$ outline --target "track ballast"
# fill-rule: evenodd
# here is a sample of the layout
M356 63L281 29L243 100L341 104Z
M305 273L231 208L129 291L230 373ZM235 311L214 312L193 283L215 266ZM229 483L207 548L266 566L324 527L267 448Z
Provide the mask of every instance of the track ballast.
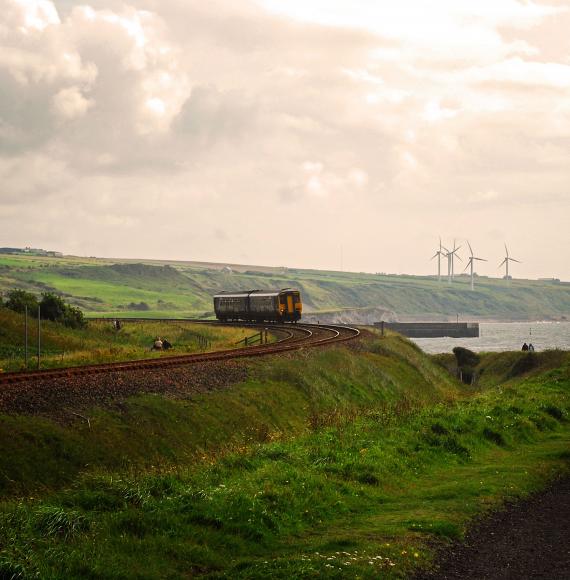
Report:
M19 383L40 382L52 379L136 370L153 369L190 365L200 363L272 355L307 348L317 347L340 343L352 340L359 336L360 331L354 327L336 325L292 324L252 324L239 323L235 325L267 329L282 337L276 342L267 344L227 350L185 355L170 355L159 358L134 360L130 361L49 369L33 371L13 372L0 374L0 385ZM156 322L183 322L220 325L218 322L186 319L163 319ZM149 321L151 319L122 319L126 322Z

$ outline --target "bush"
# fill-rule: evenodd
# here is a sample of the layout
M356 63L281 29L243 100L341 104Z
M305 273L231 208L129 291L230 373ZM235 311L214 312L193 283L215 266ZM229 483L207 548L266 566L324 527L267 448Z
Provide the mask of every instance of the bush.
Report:
M20 289L15 289L7 292L7 299L5 305L8 308L16 312L24 314L26 306L30 315L37 316L38 301L35 295Z
M458 371L459 369L462 382L466 384L471 384L476 376L475 367L480 363L480 357L472 351L463 347L456 347L452 349L457 362Z
M150 310L150 306L145 302L141 301L140 303L136 303L132 302L128 304L127 308L130 310L135 311L146 311Z
M478 365L480 361L480 357L472 351L463 347L454 347L453 352L456 358L458 367L460 368L467 367L474 367Z
M73 328L83 328L86 324L83 314L81 310L68 304L58 295L51 293L44 293L40 302L42 318L62 323L66 326Z

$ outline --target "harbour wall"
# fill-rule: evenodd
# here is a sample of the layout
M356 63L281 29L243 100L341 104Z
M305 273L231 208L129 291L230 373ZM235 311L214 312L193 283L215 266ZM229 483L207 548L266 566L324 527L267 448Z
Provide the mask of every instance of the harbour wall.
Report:
M445 337L458 338L479 337L479 323L446 323L424 322L398 323L394 322L376 322L374 326L392 330L410 338L441 338Z

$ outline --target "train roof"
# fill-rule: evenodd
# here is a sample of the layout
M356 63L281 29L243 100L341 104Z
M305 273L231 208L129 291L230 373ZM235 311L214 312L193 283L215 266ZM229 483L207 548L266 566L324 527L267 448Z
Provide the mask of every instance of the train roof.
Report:
M213 298L230 297L238 297L242 298L251 295L259 296L264 297L269 297L278 296L281 292L286 291L294 291L298 292L298 290L290 288L286 288L281 290L270 290L266 291L262 290L240 291L237 292L233 291L222 291L217 293Z

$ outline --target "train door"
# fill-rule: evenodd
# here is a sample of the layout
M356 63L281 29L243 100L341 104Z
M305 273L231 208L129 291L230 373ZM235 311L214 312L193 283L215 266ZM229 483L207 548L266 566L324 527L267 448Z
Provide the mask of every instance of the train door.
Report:
M287 317L290 321L294 319L294 302L292 293L288 293L287 296L287 310L286 308Z

